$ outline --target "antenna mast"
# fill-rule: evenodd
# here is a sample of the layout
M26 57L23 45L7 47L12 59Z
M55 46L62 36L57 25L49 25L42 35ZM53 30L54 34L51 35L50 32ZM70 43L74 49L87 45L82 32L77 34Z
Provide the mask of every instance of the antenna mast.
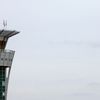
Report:
M7 27L7 20L3 20L3 28L6 29Z

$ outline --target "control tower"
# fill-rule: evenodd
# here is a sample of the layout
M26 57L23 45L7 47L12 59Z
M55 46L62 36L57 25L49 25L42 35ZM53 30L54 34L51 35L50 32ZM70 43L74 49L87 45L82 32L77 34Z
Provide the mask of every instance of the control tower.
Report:
M8 39L13 36L19 33L20 32L18 32L14 30L15 31L10 30L6 30L2 29L4 30L0 30L0 100L7 100L7 94L8 84L10 73L12 63L15 51L11 50L7 50L5 49Z

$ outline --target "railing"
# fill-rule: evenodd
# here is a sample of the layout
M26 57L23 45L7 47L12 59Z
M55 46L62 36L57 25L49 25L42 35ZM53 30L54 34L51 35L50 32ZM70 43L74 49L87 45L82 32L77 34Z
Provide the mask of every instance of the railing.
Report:
M0 66L4 66L9 67L13 64L12 63L15 51L10 50L6 50L0 49Z
M12 53L16 51L5 49L0 49L0 52L8 52Z

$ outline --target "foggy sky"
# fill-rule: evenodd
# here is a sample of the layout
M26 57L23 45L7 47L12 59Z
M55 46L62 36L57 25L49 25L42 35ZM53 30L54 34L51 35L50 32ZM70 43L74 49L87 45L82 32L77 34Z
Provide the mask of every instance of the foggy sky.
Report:
M100 58L100 1L98 0L41 0L1 0L0 5L0 25L1 29L3 28L2 21L5 18L8 22L7 29L13 29L17 30L21 32L20 34L15 36L8 41L7 49L11 49L16 51L15 57L13 63L10 79L9 86L8 100L95 100L93 99L99 100L100 98Z

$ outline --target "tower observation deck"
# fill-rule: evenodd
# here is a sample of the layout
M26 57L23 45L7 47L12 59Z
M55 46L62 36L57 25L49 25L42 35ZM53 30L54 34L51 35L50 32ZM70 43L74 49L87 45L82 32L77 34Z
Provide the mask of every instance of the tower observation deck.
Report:
M7 95L8 85L10 73L12 63L15 51L11 50L7 50L5 49L8 39L13 36L19 33L20 32L18 32L14 30L15 31L9 30L0 30L0 100L7 100Z

